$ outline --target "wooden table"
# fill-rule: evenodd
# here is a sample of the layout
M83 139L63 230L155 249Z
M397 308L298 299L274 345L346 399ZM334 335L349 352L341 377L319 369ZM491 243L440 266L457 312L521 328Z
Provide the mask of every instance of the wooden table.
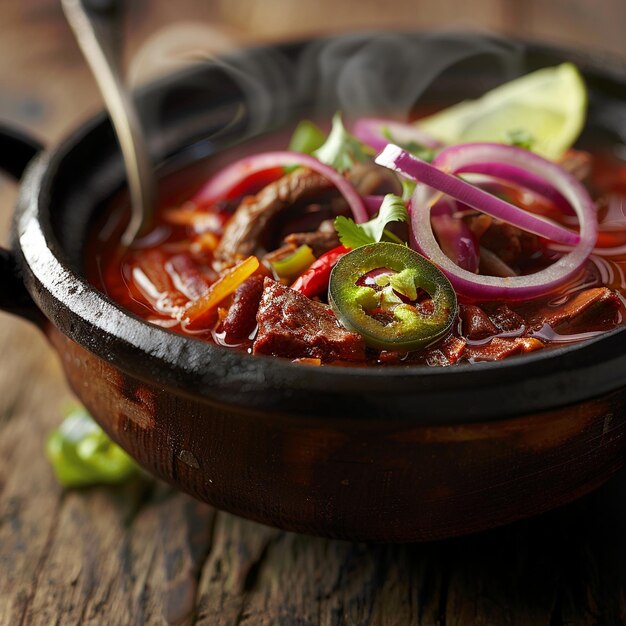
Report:
M136 624L257 624L314 625L366 624L442 626L515 625L614 625L626 623L626 471L588 498L545 516L472 537L426 545L372 546L319 539L276 531L217 511L144 476L121 488L94 488L65 493L56 483L42 452L46 433L59 422L63 403L71 399L56 357L38 331L21 321L0 313L0 626L92 624L98 626ZM0 114L11 121L23 124L48 141L55 141L98 105L98 96L55 6L47 0L26 3L4 3L0 9ZM227 31L246 38L245 23L232 6L247 7L244 0L238 3L217 3L209 9L187 1L190 13L223 11ZM14 186L5 180L0 186L0 228L6 232L15 195ZM154 3L149 14L167 21L173 12L171 3ZM135 15L135 29L145 33L150 28ZM525 18L527 26L535 19L538 3L532 3L535 12ZM610 39L613 48L624 43Z

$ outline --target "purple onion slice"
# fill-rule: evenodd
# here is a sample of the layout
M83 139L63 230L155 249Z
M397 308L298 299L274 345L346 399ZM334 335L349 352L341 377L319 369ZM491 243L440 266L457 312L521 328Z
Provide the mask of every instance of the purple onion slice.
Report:
M302 153L286 151L273 151L243 158L227 166L210 179L191 200L198 205L207 204L226 197L231 190L249 177L258 172L279 167L302 166L318 173L332 183L342 195L350 207L355 223L361 223L366 221L370 218L361 197L353 185L334 169L322 163L312 156Z
M580 269L595 246L598 228L595 204L580 182L556 164L528 151L516 147L490 143L471 143L448 148L439 155L438 162L444 164L448 173L411 155L397 146L389 144L377 158L376 162L418 183L412 199L411 223L413 244L444 271L460 295L479 300L522 300L548 293L575 275ZM442 251L434 235L431 220L431 208L440 198L443 193L459 201L520 228L574 248L547 268L530 275L503 278L475 274L458 266ZM543 181L564 198L578 218L580 229L578 234L499 199L473 186L453 175L474 163L490 163L524 169L534 179Z

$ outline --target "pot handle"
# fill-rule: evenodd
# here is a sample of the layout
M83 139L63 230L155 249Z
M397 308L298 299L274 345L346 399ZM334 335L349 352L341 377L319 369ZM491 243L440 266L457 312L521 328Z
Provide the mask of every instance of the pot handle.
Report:
M22 280L13 252L0 247L0 309L19 315L37 323L41 320L41 314L27 292ZM8 174L16 180L20 179L29 162L43 147L38 141L16 129L0 125L0 169Z

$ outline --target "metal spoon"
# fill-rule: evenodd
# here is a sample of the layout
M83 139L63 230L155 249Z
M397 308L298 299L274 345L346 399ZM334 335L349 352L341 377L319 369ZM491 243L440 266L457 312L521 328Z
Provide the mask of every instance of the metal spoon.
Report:
M122 0L62 0L63 10L85 58L91 69L111 118L123 156L131 199L131 219L122 237L122 244L128 246L141 234L151 218L156 200L156 186L154 170L134 103L125 86L121 70L121 33L120 20Z

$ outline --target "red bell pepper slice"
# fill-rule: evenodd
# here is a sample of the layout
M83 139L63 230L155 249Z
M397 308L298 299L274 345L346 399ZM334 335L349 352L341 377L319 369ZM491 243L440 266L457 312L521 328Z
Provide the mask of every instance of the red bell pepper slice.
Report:
M291 288L310 298L321 295L328 289L331 271L340 258L350 251L349 249L341 245L320 256L293 284Z

